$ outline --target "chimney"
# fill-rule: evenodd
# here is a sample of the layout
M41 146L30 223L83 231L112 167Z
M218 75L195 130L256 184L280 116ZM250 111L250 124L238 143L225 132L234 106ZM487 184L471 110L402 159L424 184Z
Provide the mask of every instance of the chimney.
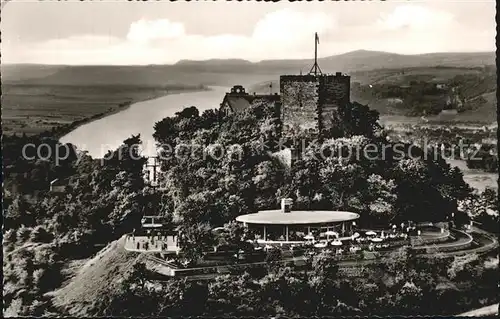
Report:
M292 204L293 202L291 198L284 198L282 199L281 200L281 211L284 213L290 213L291 211Z

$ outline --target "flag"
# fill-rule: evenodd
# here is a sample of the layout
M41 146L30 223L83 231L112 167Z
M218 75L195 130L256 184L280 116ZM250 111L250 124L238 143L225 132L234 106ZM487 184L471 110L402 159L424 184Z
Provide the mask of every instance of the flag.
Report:
M315 33L315 39L317 44L319 44L319 38L317 33Z

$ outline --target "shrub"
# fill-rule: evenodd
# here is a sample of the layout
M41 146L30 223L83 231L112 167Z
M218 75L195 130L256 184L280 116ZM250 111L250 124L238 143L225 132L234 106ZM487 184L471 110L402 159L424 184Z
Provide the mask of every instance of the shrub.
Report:
M40 286L40 284L43 280L43 277L45 273L45 270L40 268L38 269L36 269L33 273L33 283L36 288L38 288L43 291Z
M22 243L26 242L30 237L31 231L31 229L24 226L22 226L18 229L17 234L17 236L18 240Z
M8 243L15 243L17 240L17 234L15 230L13 229L8 229L4 234L4 245Z
M56 255L52 248L50 247L39 247L41 248L35 250L34 257L35 261L37 265L49 265L53 264L56 260Z
M38 226L36 227L35 227L31 234L30 238L32 242L49 243L52 239L52 235L42 226Z
M269 262L278 261L281 257L281 250L277 249L278 248L273 248L268 251L265 260L265 262Z

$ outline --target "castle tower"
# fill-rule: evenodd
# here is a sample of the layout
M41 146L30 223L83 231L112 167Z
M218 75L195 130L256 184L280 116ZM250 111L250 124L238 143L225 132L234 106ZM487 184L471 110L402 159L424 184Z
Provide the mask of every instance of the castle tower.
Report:
M323 74L318 64L317 57L317 44L319 44L319 38L316 32L315 37L315 57L314 64L309 74L305 75L284 75L280 76L281 113L282 121L285 126L301 126L307 128L315 128L321 136L324 129L328 129L332 122L335 113L339 106L350 104L350 76L337 72L334 74Z

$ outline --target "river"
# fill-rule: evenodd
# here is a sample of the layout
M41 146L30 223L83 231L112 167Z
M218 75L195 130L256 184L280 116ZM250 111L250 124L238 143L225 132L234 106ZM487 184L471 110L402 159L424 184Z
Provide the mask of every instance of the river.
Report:
M81 126L72 131L60 139L60 143L71 143L77 146L78 150L86 150L93 158L100 158L104 156L108 150L114 150L126 139L132 135L140 134L143 142L143 155L148 156L152 156L156 154L155 142L152 135L154 131L154 124L166 117L172 116L177 112L186 107L196 106L200 113L207 109L218 108L229 88L213 86L208 91L190 92L173 94L150 100L135 103L126 109L122 111L88 123Z

